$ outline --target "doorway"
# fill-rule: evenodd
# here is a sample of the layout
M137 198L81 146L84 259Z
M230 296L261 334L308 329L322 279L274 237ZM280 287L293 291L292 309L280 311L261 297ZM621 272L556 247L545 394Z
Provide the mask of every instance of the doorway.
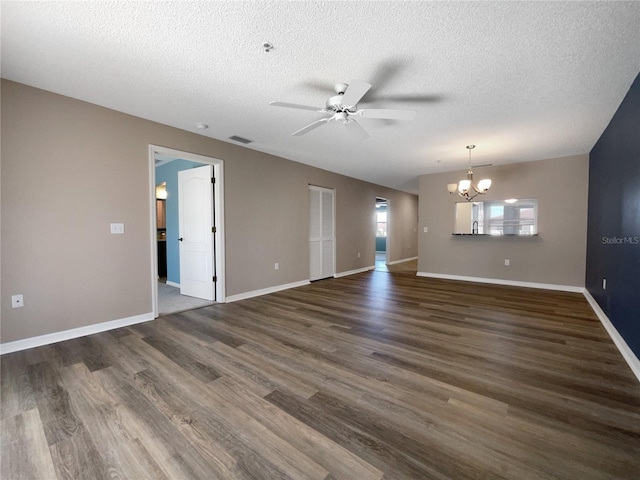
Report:
M151 279L152 287L152 300L154 316L201 307L216 302L225 302L224 251L224 193L223 160L157 146L149 145L151 195L153 204L151 219L152 265ZM210 243L211 251L208 256L198 252L199 261L194 263L193 245L189 245L191 258L189 264L191 269L186 274L182 265L184 259L181 236L184 240L184 221L192 222L194 216L200 219L204 216L208 219L198 227L199 236ZM191 196L198 201L186 211L180 212L180 206L184 203L184 185L180 186L179 177L185 172L202 172L201 177L208 172L206 182L200 178L187 183ZM193 272L206 274L208 285L200 279L203 288L195 291L191 288L180 291L184 282L186 288L193 284ZM157 208L158 200L156 193L159 183L164 189L163 209ZM159 282L159 273L166 266L166 278ZM167 216L164 225L158 214L162 209ZM162 266L162 250L166 250L166 264ZM192 227L188 238L192 238L195 231ZM181 281L184 275L188 282ZM194 184L197 190L191 189ZM180 194L183 198L178 202Z
M387 198L376 197L375 206L376 233L375 242L375 271L388 271L388 257L389 247L388 243L389 209L389 203Z

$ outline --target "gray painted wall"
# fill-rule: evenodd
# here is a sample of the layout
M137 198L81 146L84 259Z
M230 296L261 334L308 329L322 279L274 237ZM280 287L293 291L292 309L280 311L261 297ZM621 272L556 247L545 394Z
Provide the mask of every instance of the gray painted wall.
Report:
M588 155L581 155L501 166L482 168L474 172L476 178L491 178L493 183L489 193L477 198L483 201L513 198L538 198L538 236L532 237L458 237L452 236L455 220L455 202L465 201L457 195L450 195L446 190L447 183L455 183L465 175L463 171L420 176L419 205L420 216L418 272L580 287L584 287L586 249L588 173ZM510 259L510 266L504 266L504 259ZM428 233L423 232L424 227L428 227Z
M309 184L336 189L336 272L346 272L375 265L375 197L390 198L392 209L391 261L417 256L417 197L153 122L2 79L1 261L2 309L1 342L6 342L151 313L151 238L148 146L152 144L222 159L225 163L225 191L226 291L228 296L308 279ZM126 235L110 235L109 223L124 222ZM25 307L12 310L10 296L23 293ZM274 262L279 262L280 270L274 270Z

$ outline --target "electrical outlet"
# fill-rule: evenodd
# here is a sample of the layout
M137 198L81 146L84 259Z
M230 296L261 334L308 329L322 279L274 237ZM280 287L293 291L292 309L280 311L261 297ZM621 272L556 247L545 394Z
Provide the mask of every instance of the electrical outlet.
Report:
M424 227L423 230L424 233L427 233L428 231L428 227Z
M510 260L509 259L505 259L504 261L504 265L507 266L511 265L510 264Z
M359 259L361 255L360 252L358 252L357 256Z
M279 270L279 264L277 261L274 265L274 269L277 270Z
M12 301L12 308L20 308L24 306L24 301L23 296L22 294L18 294L16 295L12 295L11 299Z

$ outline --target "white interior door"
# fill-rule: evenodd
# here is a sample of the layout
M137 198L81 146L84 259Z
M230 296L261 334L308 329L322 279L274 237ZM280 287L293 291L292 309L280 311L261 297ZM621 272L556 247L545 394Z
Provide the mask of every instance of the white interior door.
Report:
M214 266L214 243L213 190L212 186L213 168L210 164L200 167L178 172L179 222L180 287L180 294L214 301L215 295Z
M335 244L334 221L334 207L335 203L333 190L314 186L310 186L310 235L309 239L310 247L310 280L316 280L333 276L335 273Z

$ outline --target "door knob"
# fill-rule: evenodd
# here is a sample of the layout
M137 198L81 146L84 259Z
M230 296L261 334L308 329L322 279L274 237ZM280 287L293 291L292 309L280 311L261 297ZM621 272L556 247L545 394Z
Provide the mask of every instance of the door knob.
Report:
M182 242L183 241L183 237L180 237L178 240Z

